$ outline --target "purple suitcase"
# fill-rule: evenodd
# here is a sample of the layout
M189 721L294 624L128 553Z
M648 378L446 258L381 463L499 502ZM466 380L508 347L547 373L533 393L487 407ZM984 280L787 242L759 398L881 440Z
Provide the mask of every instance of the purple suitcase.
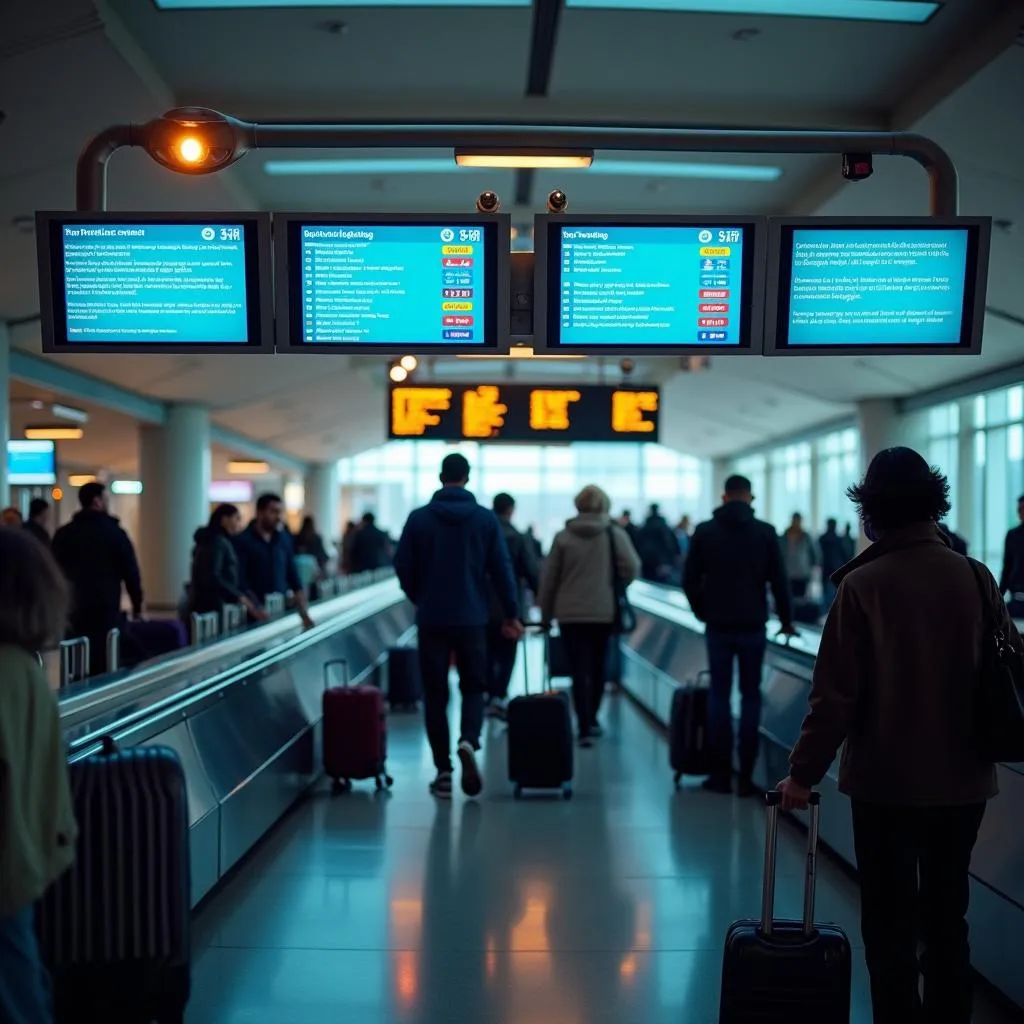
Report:
M735 921L729 928L725 942L719 1024L849 1024L851 989L851 948L846 934L837 925L813 923L820 805L820 794L812 793L802 921L782 921L774 918L775 868L780 793L767 793L766 850L761 919Z

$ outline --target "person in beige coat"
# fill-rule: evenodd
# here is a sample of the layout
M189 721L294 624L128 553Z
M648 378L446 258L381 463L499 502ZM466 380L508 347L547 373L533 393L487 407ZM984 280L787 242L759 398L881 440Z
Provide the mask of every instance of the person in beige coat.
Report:
M72 862L77 831L71 808L65 750L56 703L37 653L62 637L67 607L67 587L48 550L23 531L0 530L0 1020L12 1024L49 1024L52 1018L49 1000L49 984L35 938L33 905Z
M616 577L625 586L637 578L641 565L640 559L626 531L609 519L610 503L608 495L596 485L588 485L576 496L575 503L578 513L556 537L545 565L538 600L545 626L557 621L571 673L573 697L581 746L590 746L592 737L601 733L597 718L605 681L604 666L618 611L615 591Z

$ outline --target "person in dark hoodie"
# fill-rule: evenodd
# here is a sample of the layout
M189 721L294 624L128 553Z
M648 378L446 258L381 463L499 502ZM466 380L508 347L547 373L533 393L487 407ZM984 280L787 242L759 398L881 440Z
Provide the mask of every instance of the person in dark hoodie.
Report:
M652 582L667 583L671 580L680 555L680 546L675 533L661 513L658 504L651 504L648 515L635 541L642 560L644 578Z
M734 475L726 480L722 505L715 512L712 520L698 526L692 538L684 575L684 590L695 616L706 625L706 638L711 684L708 707L708 725L711 742L713 768L703 787L715 793L732 793L733 743L731 700L734 661L738 661L742 706L739 743L740 771L738 791L742 797L757 793L751 778L758 751L763 663L767 647L766 626L768 615L767 588L771 588L783 633L794 634L791 611L792 603L778 536L772 526L756 519L752 508L753 498L750 480Z
M493 582L491 588L491 620L488 627L488 689L490 700L487 709L488 716L505 719L508 690L515 664L518 644L517 638L507 635L504 626L504 610ZM535 550L528 537L518 531L512 523L515 507L515 500L508 493L500 493L493 499L493 511L498 520L507 548L517 587L517 597L521 614L525 615L527 607L527 588L534 594L538 593L540 572Z
M387 567L391 563L392 553L392 545L388 534L377 526L375 514L367 511L362 517L361 523L352 538L349 551L350 572L354 574L373 571Z
M224 604L235 603L243 605L251 617L257 621L266 621L267 615L252 597L242 589L239 559L232 540L243 528L241 513L235 505L221 504L214 509L207 525L194 534L195 546L192 559L190 611L199 613L222 612Z
M132 542L119 523L108 511L105 484L91 481L80 488L78 494L81 509L70 522L57 531L52 541L52 552L72 588L72 604L69 620L69 636L88 638L90 645L90 674L100 674L106 669L106 636L111 629L120 627L123 621L121 603L123 586L131 600L133 618L141 618L143 611L143 594L138 563Z
M461 728L457 752L462 770L461 786L466 796L477 797L484 783L475 758L483 723L487 686L487 628L490 617L490 586L494 587L504 613L503 627L508 637L517 638L522 632L516 589L508 551L497 519L491 511L480 506L467 488L470 472L469 462L460 454L449 454L442 462L440 481L442 485L428 504L411 512L398 544L394 565L402 590L417 609L419 663L423 682L426 731L438 774L429 789L437 798L450 799L452 792L452 763L447 707L450 695L448 678L451 660L454 655L462 693Z

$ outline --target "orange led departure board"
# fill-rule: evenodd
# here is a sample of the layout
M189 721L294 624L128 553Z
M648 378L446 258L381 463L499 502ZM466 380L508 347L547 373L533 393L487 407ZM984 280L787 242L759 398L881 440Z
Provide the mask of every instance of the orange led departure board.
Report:
M427 383L395 385L391 388L389 406L389 437L393 439L417 439L450 441L469 440L489 442L544 443L631 441L654 442L658 441L660 396L657 388L594 386L553 387L516 384L442 385Z

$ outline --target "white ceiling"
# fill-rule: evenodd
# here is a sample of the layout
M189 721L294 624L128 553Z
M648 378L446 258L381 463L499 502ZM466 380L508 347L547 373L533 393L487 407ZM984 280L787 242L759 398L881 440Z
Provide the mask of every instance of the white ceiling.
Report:
M149 0L7 0L0 17L0 220L0 319L23 319L37 313L34 238L15 225L38 209L72 207L74 159L88 136L111 123L147 120L173 105L197 103L256 120L429 119L437 121L616 120L640 124L920 130L948 148L961 169L963 212L987 214L1016 226L994 236L988 304L1006 316L989 316L980 357L853 359L716 359L708 373L680 375L671 361L650 361L637 372L664 385L667 442L696 454L723 455L844 415L860 398L909 395L1024 359L1024 48L1014 42L1024 21L1023 0L952 0L925 26L569 9L562 16L547 97L525 97L531 33L530 9L306 9L159 13ZM208 402L216 423L305 460L328 460L383 441L385 384L380 362L335 356L254 357L84 356L60 359L84 372L154 398ZM836 158L747 158L715 156L714 161L770 163L784 172L776 184L537 174L528 205L512 209L526 223L555 185L568 189L574 210L895 213L926 212L927 186L922 170L906 160L879 158L871 181L841 186ZM229 172L208 178L182 178L159 169L140 151L117 153L110 167L110 206L123 209L469 209L482 187L496 188L511 209L515 182L512 173L270 178L264 161L294 154L255 151ZM439 376L563 378L601 372L577 362L505 366L442 359L432 371ZM97 412L95 437L110 446L107 461L127 460L129 423L111 424ZM38 327L31 322L13 332L16 346L38 352ZM345 21L344 33L322 30L331 19ZM760 31L745 42L732 37L741 28Z

